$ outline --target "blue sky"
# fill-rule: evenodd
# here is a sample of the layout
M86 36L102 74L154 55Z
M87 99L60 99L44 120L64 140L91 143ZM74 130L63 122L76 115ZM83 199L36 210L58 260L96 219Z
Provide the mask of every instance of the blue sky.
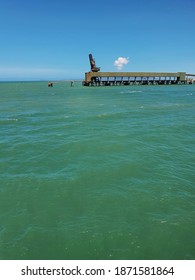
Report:
M0 5L0 80L39 80L84 79L84 73L90 70L88 54L92 53L95 58L97 66L101 67L101 71L117 71L114 62L120 56L127 58L129 62L123 67L122 71L163 71L172 72L183 71L189 73L195 73L195 0L147 0L101 0L95 1L83 0L35 0L31 1L23 0L1 0Z

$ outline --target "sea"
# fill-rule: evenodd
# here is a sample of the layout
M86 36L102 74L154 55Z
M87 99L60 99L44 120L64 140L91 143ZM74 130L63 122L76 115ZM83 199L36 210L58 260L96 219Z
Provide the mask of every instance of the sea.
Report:
M53 87L48 87L47 82L0 82L0 260L190 260L195 259L195 85L143 85L121 86L83 87L81 81L75 81L72 87L70 81L55 82Z

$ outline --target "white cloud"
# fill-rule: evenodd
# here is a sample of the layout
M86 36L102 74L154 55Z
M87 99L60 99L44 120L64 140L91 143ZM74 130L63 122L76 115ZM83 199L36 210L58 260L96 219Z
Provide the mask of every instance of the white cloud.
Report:
M129 60L128 58L123 57L119 57L115 60L114 65L118 68L116 69L121 70L122 69L124 65L128 64Z

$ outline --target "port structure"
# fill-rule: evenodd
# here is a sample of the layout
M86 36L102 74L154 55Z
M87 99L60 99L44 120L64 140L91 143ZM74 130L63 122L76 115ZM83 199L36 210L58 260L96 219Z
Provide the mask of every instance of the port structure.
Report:
M190 84L194 83L195 74L186 74L186 72L174 72L176 73L168 72L100 72L100 67L96 67L95 61L92 55L93 54L89 54L89 58L91 67L91 71L85 73L85 79L82 84L85 86L106 86L129 85L159 85L182 84L186 84L186 83Z

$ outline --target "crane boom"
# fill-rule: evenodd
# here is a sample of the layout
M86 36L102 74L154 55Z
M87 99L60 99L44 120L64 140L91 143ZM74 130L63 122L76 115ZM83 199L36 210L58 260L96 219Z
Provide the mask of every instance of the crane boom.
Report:
M89 58L91 67L91 70L92 72L96 72L100 71L100 67L98 67L96 66L95 61L92 55L93 54L89 54Z

